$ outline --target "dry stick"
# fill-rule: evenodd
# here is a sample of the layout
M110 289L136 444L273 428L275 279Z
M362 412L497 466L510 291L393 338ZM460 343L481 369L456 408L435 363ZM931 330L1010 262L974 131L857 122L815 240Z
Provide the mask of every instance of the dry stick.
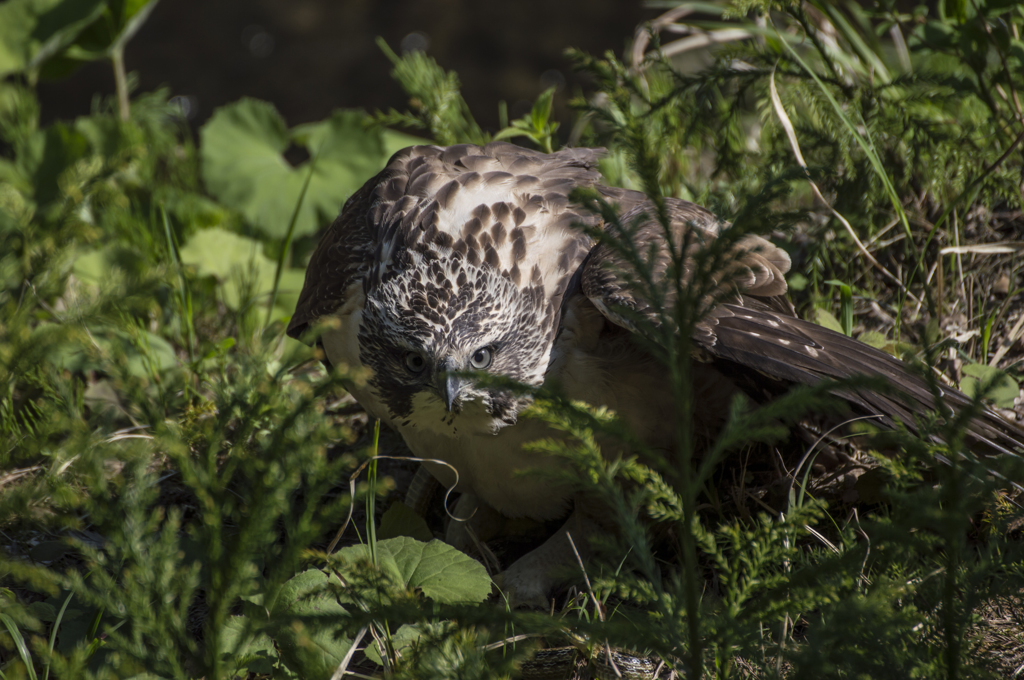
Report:
M661 48L662 55L668 57L710 45L752 38L754 34L744 29L719 29L721 30L703 32L673 41Z
M506 638L506 639L485 645L481 648L485 651L491 651L496 650L514 643L528 639L535 639L543 636L540 634L529 633L527 634L521 634Z
M13 470L0 476L0 488L21 478L42 470L45 469L40 464L35 466Z
M989 365L995 367L1014 343L1021 335L1024 328L1024 312L1018 320L1005 341L999 348L990 361Z
M973 297L969 297L966 286L966 278L964 274L963 263L963 255L959 252L955 253L961 298L967 307L967 319L973 318ZM959 249L960 243L960 228L957 211L953 211L952 215L955 244ZM942 254L940 249L940 255L937 259L940 269L940 273L943 268L942 258ZM942 320L940 315L940 330L941 328ZM939 303L941 307L942 302L940 299ZM969 210L969 205L965 211Z
M825 199L816 183L812 180L808 172L807 180L816 196L844 226L860 252L873 266L897 285L903 293L921 305L921 300L908 290L899 279L882 266L868 250L861 241L848 221ZM773 107L786 133L799 166L807 172L807 165L804 159L792 124L783 106L775 84L775 70L773 69L770 78L770 93Z
M633 69L639 72L643 61L643 57L652 35L668 25L692 13L694 9L684 5L673 8L656 18L648 24L642 24L638 27L634 40L631 57Z
M884 235L893 228L898 225L900 221L898 217L894 219L869 239L865 247L872 247ZM905 238L905 234L901 234L893 240L886 242L886 245L900 239Z
M787 495L792 492L794 484L801 469L809 460L813 460L812 456L820 443L828 437L834 432L852 423L864 420L879 418L884 417L880 414L870 414L851 418L840 423L823 433L812 443L798 463L791 474L786 475L789 479L789 485L787 489ZM802 503L803 492L801 492L801 497L798 503Z
M585 581L588 594L594 604L596 613L600 622L605 623L605 618L602 609L602 603L597 599L583 561L572 538L571 533L567 531L566 536L568 540L579 565ZM604 643L606 657L616 677L620 678L624 677L615 661L610 645L606 639Z
M568 540L582 572L587 588L588 595L594 603L596 612L599 619L602 623L605 621L601 604L594 594L590 580L581 556L576 547L570 532L566 531L566 536Z
M346 670L353 657L359 643L365 635L368 627L364 626L353 639L349 649L339 665L331 677L331 680L339 680L346 675L353 675L359 677L366 677Z

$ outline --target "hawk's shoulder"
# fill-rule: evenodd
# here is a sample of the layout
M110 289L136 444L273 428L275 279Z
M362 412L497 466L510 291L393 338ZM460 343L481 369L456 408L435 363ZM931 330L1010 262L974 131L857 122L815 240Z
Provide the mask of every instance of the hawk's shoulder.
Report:
M366 216L374 198L374 190L386 174L387 169L368 181L347 200L338 216L324 233L308 264L303 285L295 311L288 325L287 332L290 336L298 338L319 318L330 313L343 304L352 284L363 279L368 269L368 261L373 252L376 240L374 226L368 223Z
M487 145L413 146L394 154L384 170L365 184L348 202L321 240L307 268L305 285L287 332L297 337L316 319L341 307L357 282L368 292L388 279L415 271L424 272L424 262L456 260L472 267L490 267L521 287L532 287L555 307L571 276L589 252L591 241L573 225L596 219L577 210L568 197L575 188L593 186L601 179L596 164L604 149L566 149L549 155L499 141Z
M787 290L785 275L792 263L785 251L759 236L746 235L736 239L726 238L717 244L724 249L716 258L713 246L728 225L703 207L681 199L665 198L663 204L668 227L658 217L658 206L649 200L634 201L616 222L606 225L607 241L595 245L583 269L581 280L584 294L614 323L637 332L639 319L658 326L663 323L662 312L671 313L675 299L675 265L685 286L699 285L704 289L708 308L741 294L755 298L773 299L784 295ZM646 271L647 278L636 275L638 270ZM661 301L658 306L651 303L656 299Z

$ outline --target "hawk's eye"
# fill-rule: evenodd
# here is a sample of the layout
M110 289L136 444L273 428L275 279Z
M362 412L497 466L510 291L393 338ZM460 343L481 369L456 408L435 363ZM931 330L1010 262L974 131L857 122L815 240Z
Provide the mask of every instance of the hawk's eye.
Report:
M470 360L470 363L473 368L477 370L484 370L490 366L492 359L492 351L488 348L480 348L473 354Z
M417 374L422 372L426 367L426 361L422 355L417 352L410 352L406 354L404 362L407 369L412 373Z

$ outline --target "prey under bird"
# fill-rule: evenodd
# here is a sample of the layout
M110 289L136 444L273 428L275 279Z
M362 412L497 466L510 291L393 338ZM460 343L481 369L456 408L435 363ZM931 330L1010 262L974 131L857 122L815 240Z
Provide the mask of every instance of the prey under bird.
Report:
M617 208L621 224L638 224L630 233L644 252L654 253L653 274L665 277L666 242L652 202L642 193L603 186L596 165L603 150L580 148L546 154L495 141L487 146L414 146L396 153L386 167L351 197L314 252L288 333L297 338L319 321L334 319L319 336L328 362L336 366L368 369L368 381L350 386L353 395L369 414L400 432L414 456L444 460L458 470L458 490L503 516L550 520L567 514L573 490L547 476L516 473L561 465L522 444L553 435L542 422L518 417L531 399L463 377L468 372L485 372L532 386L557 385L565 397L612 409L652 448L673 451L676 437L675 409L665 367L634 337L635 319L651 311L616 250L579 227L604 228L600 218L570 196L578 188L592 189ZM893 427L897 419L913 429L915 416L933 409L934 398L926 383L889 354L796 317L785 297L789 255L760 236L747 235L733 247L738 270L731 293L698 324L692 339L695 425L713 433L737 394L746 391L754 402L765 401L764 389L750 389L752 377L784 387L860 375L884 376L896 389L892 392L852 391L841 394L856 413L879 414L882 425ZM503 583L521 603L545 604L555 565L575 562L562 531L506 569ZM985 409L971 423L968 438L991 451L1010 453L1024 449L1024 429ZM707 243L728 226L705 209L671 197L664 202L676 235L699 229L699 241ZM595 531L594 522L577 509L566 524L574 531ZM962 409L971 401L958 391L942 387L947 406ZM444 485L456 480L449 468L435 464L428 468Z

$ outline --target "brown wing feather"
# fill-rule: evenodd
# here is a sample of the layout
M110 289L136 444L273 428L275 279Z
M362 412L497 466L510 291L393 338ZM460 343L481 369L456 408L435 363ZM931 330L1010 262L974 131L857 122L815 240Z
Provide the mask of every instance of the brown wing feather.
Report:
M815 384L825 379L842 379L860 375L884 377L894 388L891 394L865 390L848 390L837 393L862 412L882 415L881 423L893 428L897 420L914 429L915 417L934 410L934 398L926 382L909 371L903 363L888 354L846 336L797 318L785 295L789 259L784 252L758 236L741 238L733 249L735 270L722 279L737 290L734 299L714 306L694 331L694 350L701 361L711 361L723 374L736 378L749 377L752 369L777 384L776 394L792 384ZM599 243L586 261L582 279L584 293L614 322L635 331L633 320L638 314L657 325L660 317L632 282L628 266L614 247ZM970 423L970 437L993 452L1008 453L1024 449L1024 429L986 408ZM721 224L707 210L683 201L668 201L675 241L679 242L686 229L696 230L695 249L715 238ZM649 262L656 279L665 277L670 259L662 226L648 219L631 235L642 253L653 247L654 258ZM941 387L943 403L956 411L967 407L971 400L956 389ZM683 278L689 280L692 261L687 258ZM649 204L633 209L650 211ZM764 399L765 394L750 394L756 399ZM621 221L628 225L629 213Z
M844 335L798 318L777 313L754 300L744 299L742 304L724 304L713 310L703 322L695 338L696 343L715 359L754 369L771 378L789 383L814 384L823 379L842 379L863 375L884 377L894 389L892 393L863 390L838 391L839 395L865 413L880 415L879 423L894 428L896 419L915 430L915 417L934 410L934 396L924 380L909 371L906 365L891 355ZM1024 452L1024 429L986 408L969 424L970 437L994 452L1012 453L1014 449ZM972 400L956 389L940 385L940 394L944 404L955 411L968 407Z
M636 284L633 269L621 253L608 243L600 243L592 250L584 267L581 281L584 293L614 322L635 331L634 320L638 315L655 324L659 323L660 315ZM790 259L784 251L758 236L750 235L739 240L733 249L730 264L717 274L708 294L709 301L737 292L774 300L772 304L779 310L792 309L783 297L787 290L784 274L790 268ZM665 282L673 260L661 224L654 218L655 208L648 200L621 214L620 223L622 231L611 236L631 240L645 267L649 269L655 282ZM708 245L726 225L713 214L696 204L676 199L665 199L665 207L671 221L672 238L677 248L688 242L689 255ZM684 284L694 279L693 260L690 256L682 259ZM674 304L674 293L671 286L666 286L664 305L669 310Z
M314 321L344 304L346 292L351 284L364 278L370 267L370 260L375 244L374 228L366 219L374 191L378 184L385 180L389 171L384 171L369 181L347 200L340 214L324 234L309 263L296 309L287 328L287 333L293 337L300 337Z

